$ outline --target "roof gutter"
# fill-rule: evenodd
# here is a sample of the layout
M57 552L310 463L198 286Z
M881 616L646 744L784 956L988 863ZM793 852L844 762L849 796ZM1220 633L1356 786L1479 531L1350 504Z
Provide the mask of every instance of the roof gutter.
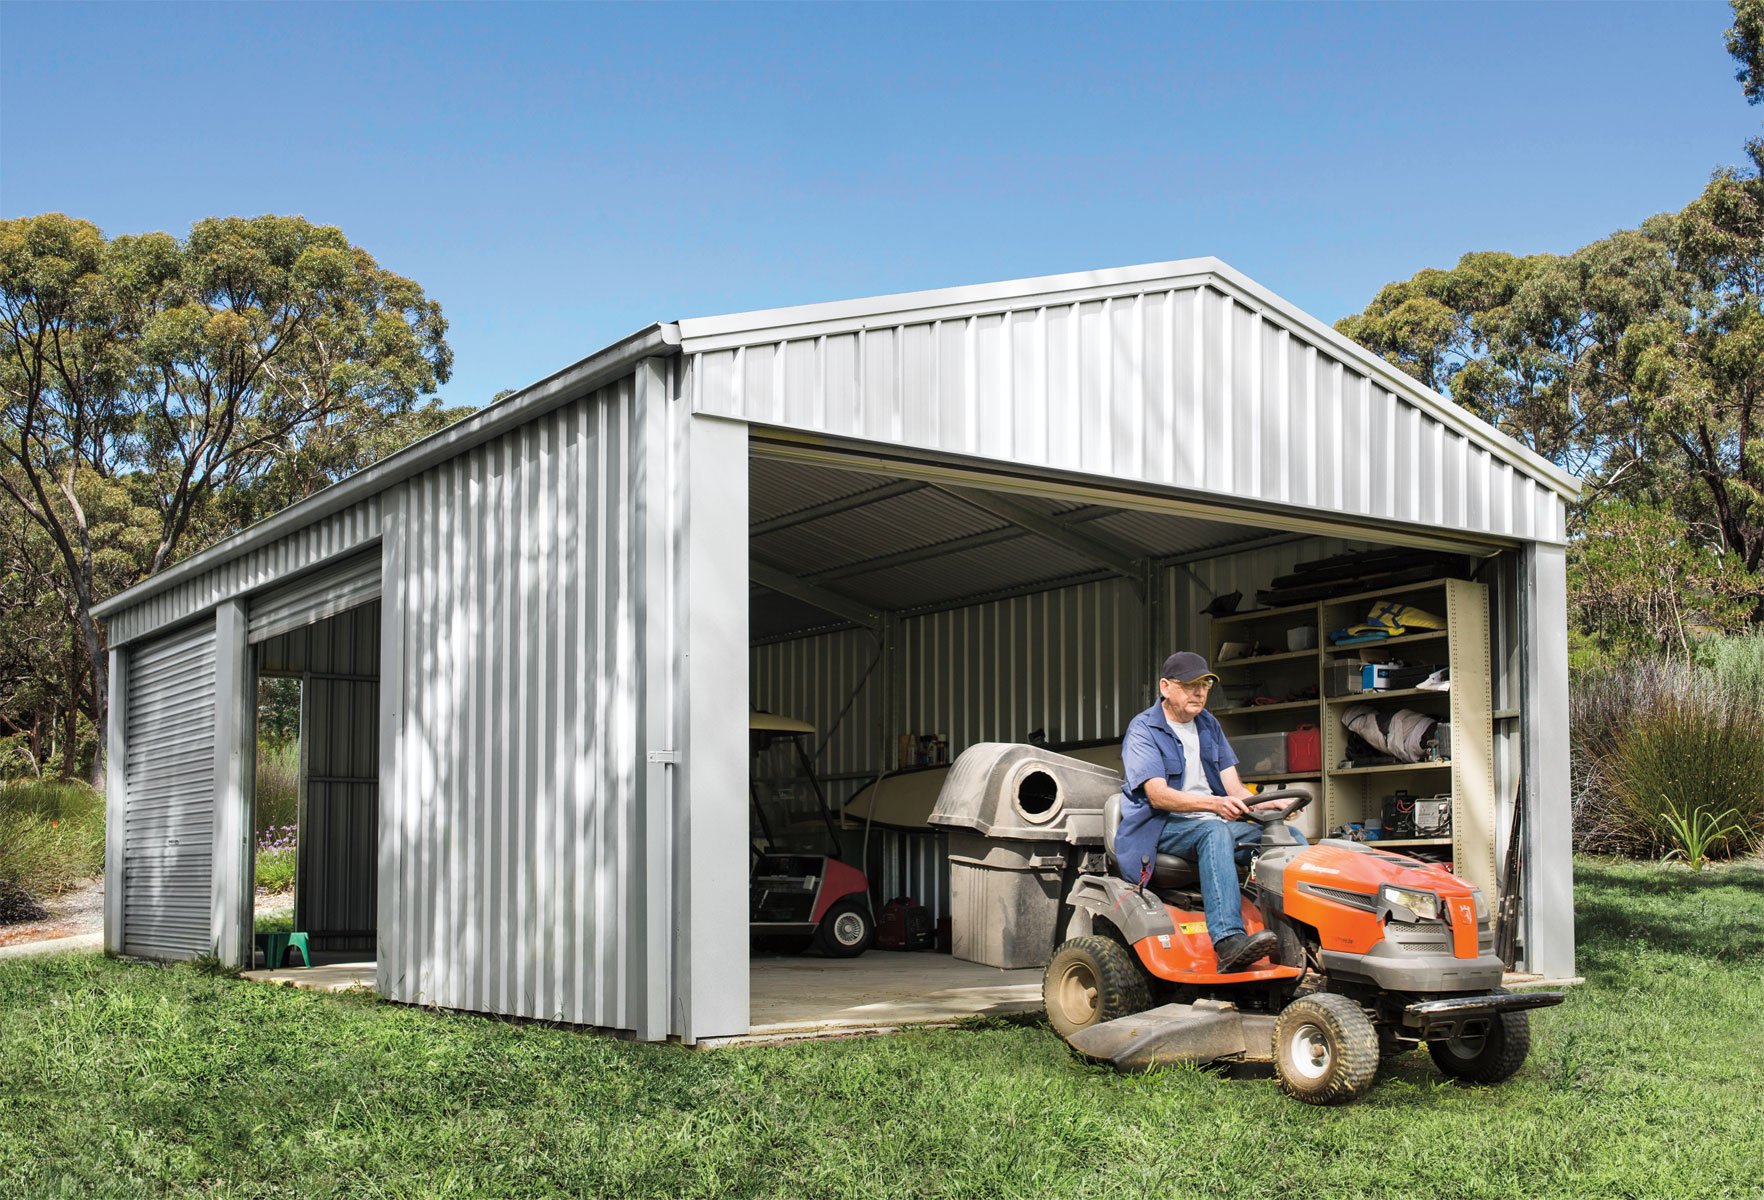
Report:
M680 334L677 324L656 323L411 445L92 607L93 616L102 619L139 603L190 578L372 496L630 373L641 359L679 354Z

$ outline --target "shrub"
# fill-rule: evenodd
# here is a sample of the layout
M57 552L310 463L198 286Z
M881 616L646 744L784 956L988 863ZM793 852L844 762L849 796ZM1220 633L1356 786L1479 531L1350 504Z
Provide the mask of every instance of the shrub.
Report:
M1694 660L1698 668L1719 686L1764 714L1764 630L1757 630L1747 634L1707 639L1697 645Z
M286 892L294 887L296 870L297 832L293 825L268 828L258 835L256 858L256 886L272 892Z
M102 871L104 851L104 797L83 783L31 780L0 785L0 892L11 898L5 908L19 915L32 910L28 900L58 895ZM12 919L30 919L21 915Z

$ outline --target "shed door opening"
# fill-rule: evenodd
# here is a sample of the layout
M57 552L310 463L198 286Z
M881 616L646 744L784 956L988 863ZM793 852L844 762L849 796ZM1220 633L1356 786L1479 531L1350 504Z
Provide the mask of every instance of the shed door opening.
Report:
M1302 565L1372 551L1425 588L1440 613L1463 593L1500 574L1485 567L1498 548L1465 538L1438 540L1421 531L1371 531L1312 513L1293 518L1195 502L1161 508L1156 500L1067 481L974 476L951 467L886 461L755 441L750 470L750 706L814 727L814 771L839 819L843 861L863 869L873 912L888 929L891 902L908 898L931 918L933 949L893 952L878 946L856 959L782 955L768 942L751 959L751 1024L756 1033L942 1018L1039 1006L1040 968L1005 970L957 960L948 953L961 912L952 895L948 834L928 821L951 762L968 746L992 741L1039 744L1118 771L1120 738L1129 720L1155 700L1157 667L1173 649L1215 654L1228 629L1209 613L1283 607L1256 597ZM1272 787L1307 778L1331 798L1314 815L1341 822L1377 812L1387 782L1430 796L1464 777L1435 765L1328 778L1321 762L1286 768L1287 726L1329 719L1338 711L1317 694L1329 652L1316 641L1319 621L1363 622L1365 601L1297 600L1289 630L1278 615L1244 625L1269 653L1265 666L1228 668L1211 708L1232 710L1228 735L1246 752L1266 753L1263 777ZM1476 781L1476 847L1439 837L1411 851L1486 863L1496 793L1510 794L1512 779L1495 780ZM1466 618L1452 635L1495 662L1512 631L1493 632ZM1015 799L1028 823L1054 810L1060 798L1029 776ZM1447 639L1415 638L1409 653L1446 656ZM1401 702L1444 714L1448 702L1420 695ZM1323 744L1339 757L1344 737L1335 730ZM1490 746L1485 706L1477 751ZM1048 895L1063 895L1069 879L1050 882ZM1470 688L1487 692L1487 665Z
M257 892L258 932L303 932L316 964L373 960L377 942L378 786L380 603L375 600L270 637L258 644L259 697L254 829L257 842L258 884L292 882L292 909L282 893ZM291 953L287 962L298 966L299 953Z

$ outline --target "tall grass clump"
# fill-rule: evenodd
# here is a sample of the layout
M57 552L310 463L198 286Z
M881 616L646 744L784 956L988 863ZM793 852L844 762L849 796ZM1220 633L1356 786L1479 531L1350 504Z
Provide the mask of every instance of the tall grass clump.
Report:
M102 871L104 854L104 800L101 794L81 782L33 780L0 784L0 923L36 917L40 911L35 901L60 894Z
M1581 850L1651 857L1679 857L1692 864L1750 851L1764 838L1764 705L1734 675L1664 659L1632 661L1580 673L1571 691L1571 748L1575 839Z
M299 746L297 738L281 739L264 736L258 744L255 777L255 824L257 833L296 825L299 758Z
M1699 671L1713 680L1724 689L1759 712L1764 713L1764 629L1748 633L1707 639L1696 646L1694 661Z

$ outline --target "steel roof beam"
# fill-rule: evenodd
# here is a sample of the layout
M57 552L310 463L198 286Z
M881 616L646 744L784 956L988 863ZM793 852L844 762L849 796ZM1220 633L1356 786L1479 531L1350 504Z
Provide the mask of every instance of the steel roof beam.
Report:
M1104 567L1114 573L1137 583L1143 580L1143 568L1139 561L1129 550L1093 533L1082 533L1059 521L998 493L943 484L935 484L938 489L971 506L978 508Z
M752 524L749 529L750 538L794 527L805 523L856 509L931 486L921 481L901 480L849 496L839 498Z
M796 599L871 629L880 629L883 613L837 591L812 583L757 560L750 560L749 574L752 581L771 590Z

